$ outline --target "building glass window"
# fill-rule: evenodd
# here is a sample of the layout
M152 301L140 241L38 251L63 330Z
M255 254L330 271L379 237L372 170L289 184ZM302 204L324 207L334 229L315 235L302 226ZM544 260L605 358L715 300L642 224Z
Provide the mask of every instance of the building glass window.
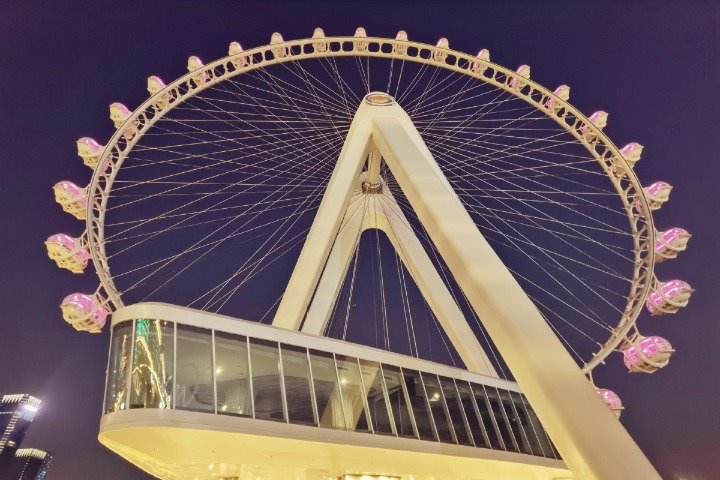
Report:
M535 413L522 395L516 392L511 392L514 404L529 440L534 454L554 458L552 448L546 435Z
M484 386L487 396L487 398L491 406L491 410L503 440L506 449L510 451L518 452L520 451L519 446L513 434L509 419L506 414L503 404L501 401L498 389L488 386Z
M257 339L250 339L250 360L252 379L252 387L255 418L264 420L285 421L280 373L280 363L278 344L274 342Z
M437 376L433 374L426 373L422 373L421 376L423 380L425 391L427 395L428 403L432 413L432 420L434 421L439 440L446 443L457 443L454 431L449 419L446 403ZM462 423L462 418L459 419Z
M499 424L504 424L502 417L497 421L494 415L492 407L485 390L483 386L478 384L472 384L472 389L481 418L490 442L491 448L502 450L506 449L502 436L500 435Z
M475 400L469 383L461 380L456 380L456 385L461 403L462 403L475 445L479 447L492 448L480 411Z
M215 370L217 401L217 414L248 416L252 416L252 406L250 398L247 339L243 336L220 332L215 332Z
M379 363L365 360L359 360L363 382L366 393L366 398L374 433L394 435L394 433L385 391L383 385L382 371Z
M415 420L419 438L425 440L438 440L434 428L432 416L430 412L430 407L424 389L421 376L418 371L406 369L402 369L403 375L408 396Z
M105 404L105 413L121 410L127 408L127 391L132 339L133 322L131 320L118 323L113 327L112 340L109 360Z
M474 446L472 433L470 431L466 413L464 409L453 379L445 377L439 377L441 386L451 421L459 444L463 445ZM474 412L470 412L474 415Z
M135 319L135 333L130 391L130 408L172 408L172 393L174 324L168 321L145 319Z
M317 421L311 391L312 386L307 352L306 348L281 344L281 352L286 398L289 421L293 423L312 425L317 425Z
M211 330L185 325L177 324L176 377L176 392L175 407L179 409L201 411L215 411L215 405L213 379L212 337Z
M382 369L389 399L395 423L397 434L403 437L417 438L413 424L412 413L408 404L404 388L404 384L401 372L399 368L388 365L383 365Z
M370 430L365 405L365 394L363 389L359 366L356 358L337 355L335 356L345 416L345 423L349 430L369 432Z
M500 396L513 432L522 452L528 454L534 454L530 442L529 433L526 414L521 416L521 411L516 408L515 400L512 394L516 392L500 390Z
M327 428L346 429L345 416L343 409L341 392L337 372L333 355L329 353L312 350L310 350L310 358L319 422L320 426Z

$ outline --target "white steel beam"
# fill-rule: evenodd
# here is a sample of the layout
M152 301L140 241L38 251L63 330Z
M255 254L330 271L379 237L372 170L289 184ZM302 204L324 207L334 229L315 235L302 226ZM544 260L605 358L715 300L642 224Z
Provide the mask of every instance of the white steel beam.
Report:
M373 140L432 240L484 325L508 366L577 480L595 480L660 479L659 475L626 431L596 393L590 383L509 271L487 242L453 191L409 117L397 104L373 108Z

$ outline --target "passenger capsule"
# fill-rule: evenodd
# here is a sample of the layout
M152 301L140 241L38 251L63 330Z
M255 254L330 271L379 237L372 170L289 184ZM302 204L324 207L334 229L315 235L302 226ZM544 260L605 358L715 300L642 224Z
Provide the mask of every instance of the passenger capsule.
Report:
M660 181L652 184L647 187L643 188L650 210L658 210L663 204L669 200L670 193L673 187L666 182Z
M624 408L621 400L619 396L613 391L608 389L599 388L595 390L601 398L611 411L618 417L619 417L621 413Z
M479 74L483 74L487 69L486 65L485 67L482 62L488 62L490 61L490 53L488 49L481 49L476 56L477 59L481 61L481 62L473 62L471 65L471 69L474 73Z
M600 110L590 115L588 119L598 130L602 130L607 124L608 117L608 113L604 111ZM582 124L578 130L585 139L586 141L591 142L597 140L597 135L591 130L587 124Z
M53 188L55 199L62 207L63 211L69 213L78 219L85 221L88 202L86 190L67 180L63 180L55 184Z
M407 45L402 45L394 44L393 47L393 53L402 55L406 54L408 49ZM408 35L403 29L396 34L395 40L402 42L408 42Z
M93 294L74 293L64 298L60 306L64 320L72 325L77 331L86 331L92 333L99 333L106 322L106 318L110 312L103 305L97 295Z
M127 121L131 115L131 111L123 104L118 102L112 103L109 108L110 112L110 118L117 129L121 128ZM132 139L138 131L134 123L126 128L123 136L128 140Z
M279 45L271 49L275 58L283 58L287 56L288 52L288 48L282 44L285 42L281 34L276 32L271 35L270 45Z
M315 52L319 53L323 53L327 52L328 48L328 42L325 40L326 36L323 29L318 27L314 29L312 37L314 39L313 44L313 48Z
M636 142L631 142L623 147L620 151L624 158L629 163L631 167L638 161L640 160L643 149L642 145Z
M640 372L651 373L668 364L670 357L674 351L669 341L659 336L652 336L648 337L640 337L630 346L623 351L623 360L626 367L632 372Z
M93 169L96 167L101 157L104 147L95 140L89 137L82 137L76 141L78 155L82 158L85 165Z
M691 236L687 230L678 227L674 227L657 234L655 242L655 260L657 264L667 259L671 259L677 257L678 253L684 251Z
M688 283L678 279L659 283L655 290L649 293L646 302L646 306L649 312L653 315L659 315L677 312L681 308L687 305L694 290Z
M529 65L522 65L516 69L516 75L513 75L510 80L509 85L512 88L518 90L522 89L526 84L522 79L529 79L530 75L531 69Z
M554 90L553 94L560 99L564 101L569 100L570 94L570 87L566 85L560 85ZM549 110L557 112L561 107L556 101L554 97L549 97L545 102L545 107Z
M75 238L63 233L51 235L45 242L49 257L57 263L58 267L63 268L78 274L82 273L87 266L90 255L83 241L79 238Z
M150 76L147 80L147 89L150 95L151 96L155 96L162 90L167 86L160 77L156 76ZM162 95L158 96L153 105L158 109L163 109L167 107L172 99L172 92L167 92Z
M355 41L355 46L356 50L362 52L367 51L369 44L367 40L367 33L363 27L358 27L355 32L354 35L355 38L360 39Z
M437 62L444 62L447 57L447 51L444 50L449 49L449 43L448 39L443 37L439 39L436 45L436 50L434 50L432 55L433 59Z
M207 71L204 70L204 65L201 59L197 56L189 56L187 64L187 68L189 72L193 72L201 70L199 74L192 77L192 78L197 87L204 84L209 80L210 77Z
M244 51L242 45L238 42L234 41L230 43L228 51L228 55L234 57L231 61L234 66L238 69L246 66L252 63L252 57L249 55L242 55Z

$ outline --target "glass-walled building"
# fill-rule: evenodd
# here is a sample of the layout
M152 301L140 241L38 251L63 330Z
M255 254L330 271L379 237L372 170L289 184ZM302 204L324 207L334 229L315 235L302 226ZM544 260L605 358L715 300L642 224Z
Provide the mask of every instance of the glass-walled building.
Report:
M263 420L493 449L553 458L558 456L534 412L522 394L508 382L503 386L464 378L468 373L447 367L445 375L400 363L394 364L270 340L162 320L140 318L117 323L113 327L105 406L105 413L134 409L176 409Z

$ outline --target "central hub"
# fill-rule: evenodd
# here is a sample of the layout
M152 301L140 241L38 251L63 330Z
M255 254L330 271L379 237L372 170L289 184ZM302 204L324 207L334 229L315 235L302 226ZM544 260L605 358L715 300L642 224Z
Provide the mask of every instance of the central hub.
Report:
M362 193L367 194L379 194L383 193L382 183L378 183L372 184L367 181L363 181L361 185Z
M390 95L386 93L382 92L371 92L365 96L365 101L372 105L381 106L391 105L391 104L395 103L395 99Z

